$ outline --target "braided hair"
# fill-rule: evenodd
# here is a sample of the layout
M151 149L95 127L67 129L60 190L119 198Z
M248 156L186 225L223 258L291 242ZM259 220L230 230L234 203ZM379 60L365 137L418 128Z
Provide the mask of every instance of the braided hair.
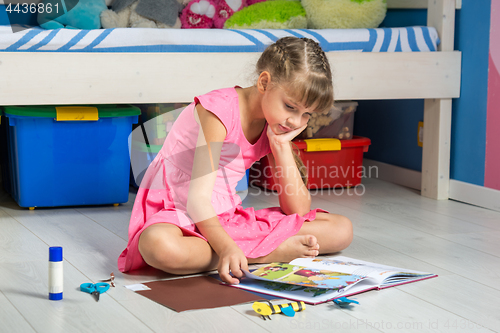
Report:
M265 71L269 72L271 76L271 84L278 85L285 89L288 95L300 102L307 108L312 107L318 112L322 112L331 109L334 102L332 76L330 65L324 52L319 45L314 40L306 38L289 37L285 37L278 40L273 44L266 48L257 62L257 74L259 75ZM303 182L307 185L307 170L295 148L293 150L295 162L302 178Z
M278 40L267 48L262 54L257 63L257 74L260 75L264 70L271 74L272 82L281 86L286 89L288 94L292 96L302 103L306 107L314 107L318 111L322 111L329 110L333 105L334 100L333 93L332 75L330 65L324 52L319 45L314 40L307 38L285 37Z

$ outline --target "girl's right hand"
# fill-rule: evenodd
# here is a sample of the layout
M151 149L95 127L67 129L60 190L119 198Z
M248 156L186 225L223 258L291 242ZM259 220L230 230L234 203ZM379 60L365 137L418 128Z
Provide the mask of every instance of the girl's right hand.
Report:
M236 244L223 249L219 254L218 271L221 278L223 282L230 284L239 284L239 278L241 278L244 276L243 269L248 271L248 261L243 252ZM230 271L234 276L234 277L230 275Z
M298 135L307 127L307 123L301 127L286 133L278 134L274 133L274 132L271 128L271 126L268 126L267 131L267 135L272 148L273 146L274 145L279 146L284 144L288 144L291 141Z

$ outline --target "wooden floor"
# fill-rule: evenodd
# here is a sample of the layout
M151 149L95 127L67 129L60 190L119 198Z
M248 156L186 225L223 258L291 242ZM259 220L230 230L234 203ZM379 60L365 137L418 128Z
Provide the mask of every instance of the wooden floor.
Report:
M361 303L347 311L329 303L310 307L291 318L275 314L271 321L264 321L255 314L249 304L206 310L199 310L177 313L126 289L124 285L166 278L169 276L153 270L132 275L121 274L117 269L116 259L127 243L128 220L134 197L131 192L129 203L119 206L27 210L20 208L2 189L0 196L0 332L261 332L500 332L500 315L498 309L500 297L500 213L452 201L435 201L421 197L417 191L377 180L364 179L364 189L328 191L313 193L313 205L347 216L353 221L355 238L352 244L342 255L383 264L436 273L440 277L381 291L371 291L354 297ZM48 278L48 246L62 245L64 252L64 299L60 302L47 300ZM112 271L116 275L117 287L102 295L98 303L89 295L79 291L79 284L107 278ZM252 189L243 204L260 208L278 204L275 196Z

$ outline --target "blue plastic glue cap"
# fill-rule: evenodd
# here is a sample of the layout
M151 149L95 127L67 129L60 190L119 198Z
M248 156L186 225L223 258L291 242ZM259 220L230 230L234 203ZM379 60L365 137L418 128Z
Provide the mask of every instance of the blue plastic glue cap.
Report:
M59 246L55 247L50 247L49 250L49 261L55 261L55 262L64 260L63 259L63 251L62 247Z
M62 300L63 298L63 294L62 292L60 293L49 293L49 300Z

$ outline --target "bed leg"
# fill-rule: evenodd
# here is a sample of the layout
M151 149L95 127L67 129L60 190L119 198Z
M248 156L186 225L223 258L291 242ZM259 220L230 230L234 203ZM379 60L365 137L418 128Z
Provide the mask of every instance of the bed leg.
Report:
M449 196L450 153L451 121L452 99L426 99L424 106L424 122L423 145L421 194L426 197L441 200L447 200Z
M452 99L426 99L424 106L424 127L423 148L422 167L421 194L426 197L441 200L449 199L450 150ZM432 26L437 29L441 42L438 48L439 51L452 51L454 48L454 39L455 17L456 0L428 0L428 26Z

